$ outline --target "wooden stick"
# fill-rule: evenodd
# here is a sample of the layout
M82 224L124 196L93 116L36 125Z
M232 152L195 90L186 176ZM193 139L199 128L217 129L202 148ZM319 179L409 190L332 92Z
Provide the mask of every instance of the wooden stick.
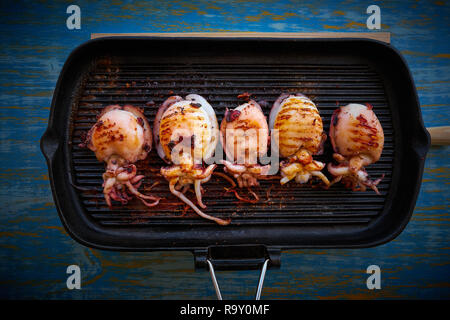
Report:
M440 127L435 127L427 128L428 132L430 133L431 139L431 144L434 145L450 145L450 126L444 126Z
M193 32L191 33L177 32L175 33L95 33L91 34L91 39L106 37L122 36L137 37L141 36L144 37L202 37L225 38L231 38L235 37L242 38L364 38L377 40L390 44L390 32Z

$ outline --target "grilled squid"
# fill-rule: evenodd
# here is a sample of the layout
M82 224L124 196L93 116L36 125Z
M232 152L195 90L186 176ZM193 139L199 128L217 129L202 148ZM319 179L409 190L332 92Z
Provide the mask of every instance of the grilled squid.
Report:
M130 105L126 105L122 107L118 105L110 105L101 112L97 121L87 134L84 145L94 152L98 160L106 163L106 170L103 176L103 191L106 202L110 208L112 205L111 199L125 204L132 199L132 194L142 201L146 206L151 207L157 205L160 199L157 197L140 193L138 189L144 177L143 175L137 175L137 169L134 164L136 161L145 159L150 151L152 146L152 133L149 125L143 113L137 108Z
M347 187L355 191L359 190L364 191L369 187L379 194L379 192L376 186L382 179L384 175L380 178L373 181L369 179L368 175L364 167L369 165L379 160L384 146L384 135L382 127L377 117L372 109L372 105L350 104L334 111L331 121L330 133L330 137L334 151L333 157L338 163L337 165L332 163L328 163L328 170L335 178L331 183L333 184L340 181Z
M209 181L216 165L205 166L203 161L212 157L219 139L218 134L218 124L214 110L208 102L201 95L191 94L184 99L178 96L171 96L161 105L155 118L154 129L155 144L158 155L171 166L162 167L160 172L169 182L170 191L193 209L201 217L212 220L221 225L228 225L231 220L225 220L205 214L190 200L184 194L193 184L198 206L206 208L202 200L202 183Z
M313 155L321 154L323 151L323 145L326 139L326 135L323 131L323 124L318 110L314 103L308 98L301 94L282 94L275 102L271 110L269 117L269 125L273 133L275 138L273 143L278 143L279 156L287 160L280 162L280 168L281 178L280 183L284 184L293 179L298 183L303 184L308 182L312 176L318 177L328 186L330 182L325 175L320 171L325 167L325 164L313 159Z
M220 128L221 134L221 142L228 160L222 160L225 171L233 176L237 180L239 188L258 186L259 184L258 179L262 179L266 177L270 169L270 165L263 166L258 164L258 159L266 154L268 147L269 131L267 121L258 102L251 100L243 104L232 110L227 109ZM258 200L258 196L249 189L250 193ZM242 199L236 194L239 199Z

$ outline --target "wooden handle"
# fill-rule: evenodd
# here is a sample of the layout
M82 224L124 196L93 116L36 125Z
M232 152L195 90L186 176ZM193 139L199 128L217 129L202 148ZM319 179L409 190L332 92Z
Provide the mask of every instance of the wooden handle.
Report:
M427 129L430 134L431 138L431 144L434 145L450 145L450 126L444 126L440 127L436 127L428 128Z
M365 38L372 39L388 43L390 43L390 32L178 32L176 33L91 33L91 39L101 38L102 37L125 36L129 36L133 37L140 36L163 37L204 37L227 38L231 37L244 38L254 37L257 38Z

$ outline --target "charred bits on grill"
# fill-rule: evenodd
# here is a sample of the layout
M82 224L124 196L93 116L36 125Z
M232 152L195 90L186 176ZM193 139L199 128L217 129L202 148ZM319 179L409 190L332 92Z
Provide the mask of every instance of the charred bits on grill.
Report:
M237 98L240 99L244 100L245 101L249 101L251 96L252 96L252 94L247 92L245 92L243 93L238 95Z

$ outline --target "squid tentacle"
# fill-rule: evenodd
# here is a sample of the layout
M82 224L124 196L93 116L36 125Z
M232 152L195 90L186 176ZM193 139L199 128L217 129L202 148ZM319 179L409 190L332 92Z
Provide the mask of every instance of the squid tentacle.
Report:
M227 161L222 162L225 166L224 171L227 172L232 173L237 182L238 189L247 188L249 192L255 199L248 199L240 196L236 188L236 183L226 174L220 174L220 176L224 178L231 183L231 188L225 188L227 192L233 192L237 199L246 202L253 203L257 203L259 200L259 196L250 189L251 187L255 186L259 186L258 178L264 179L270 169L270 165L262 166L258 165L249 167L242 165L233 164Z
M180 199L189 206L200 216L206 219L214 221L220 225L228 225L231 221L230 219L226 219L226 220L211 216L204 213L199 209L182 193L176 190L175 186L178 181L178 177L169 181L169 186L171 193L178 197Z
M231 178L227 175L223 173L217 172L212 173L217 176L221 177L228 181L231 185L231 189L232 188L236 187L236 183L234 182L232 178Z
M231 188L226 191L228 192L233 192L236 198L239 200L250 203L257 203L259 200L259 196L249 188L247 188L249 192L254 198L255 199L250 199L240 196L237 190L233 188Z
M281 175L282 177L280 181L282 185L286 183L295 178L295 181L300 184L305 184L310 180L312 176L318 177L326 186L324 187L329 186L330 182L326 176L321 171L325 165L324 163L314 160L310 159L310 162L303 162L293 157L281 170Z
M134 184L135 184L141 181L145 176L143 175L137 175L135 176L131 179L130 180L131 183Z
M198 204L201 208L205 209L206 207L206 206L202 201L201 180L195 180L194 184L195 192Z
M111 194L112 189L113 189L116 182L116 179L114 178L108 178L104 181L103 186L104 187L103 191L106 202L109 207L112 207L111 198L110 194Z
M104 181L103 185L104 189L103 191L107 205L112 208L111 199L125 204L132 199L126 192L126 191L122 186L126 186L128 190L142 201L147 206L151 207L157 205L161 199L157 197L145 195L141 193L137 190L140 186L144 177L143 175L136 176L137 169L135 165L130 165L126 167L119 167L115 169L113 175L111 176L111 170L107 170L103 175ZM148 203L143 199L152 200L152 203Z
M368 174L362 166L356 165L349 165L348 163L344 163L343 159L339 157L334 158L341 163L339 165L335 165L331 163L328 164L328 171L335 177L329 185L330 186L342 180L345 186L355 191L366 191L366 187L369 187L373 190L378 194L380 194L377 185L381 182L384 177L384 173L379 179L373 180L369 179Z
M130 181L127 181L125 184L130 192L136 196L140 198L146 199L149 200L159 201L160 199L161 198L153 196L147 195L145 195L141 193L132 185Z
M114 200L122 203L123 205L128 203L128 197L123 193L115 188L113 188L110 193L110 197Z

